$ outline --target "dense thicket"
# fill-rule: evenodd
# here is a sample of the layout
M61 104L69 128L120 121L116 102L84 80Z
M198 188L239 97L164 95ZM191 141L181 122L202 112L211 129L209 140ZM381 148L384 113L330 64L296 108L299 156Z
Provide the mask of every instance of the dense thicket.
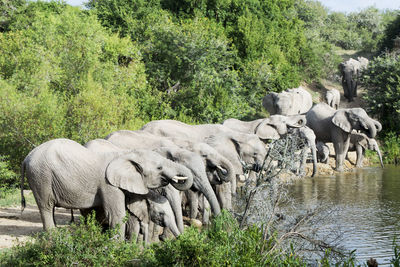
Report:
M357 12L344 13L340 12L331 12L318 1L312 0L297 0L296 3L299 16L305 23L306 28L310 37L323 40L338 47L345 49L351 49L358 50L370 53L374 53L379 52L381 41L387 36L386 29L391 22L395 19L398 12L389 10L381 11L374 7L369 7Z

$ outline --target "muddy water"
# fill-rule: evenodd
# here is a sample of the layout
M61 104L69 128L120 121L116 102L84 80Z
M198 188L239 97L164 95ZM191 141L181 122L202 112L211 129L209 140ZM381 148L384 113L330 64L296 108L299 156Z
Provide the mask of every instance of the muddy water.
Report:
M356 249L356 255L358 263L364 263L371 257L376 258L380 266L389 264L393 254L392 243L395 235L400 242L400 167L388 166L384 169L371 167L367 168L354 170L354 173L340 174L330 177L322 177L308 178L297 181L294 185L290 186L290 193L303 209L318 205L326 205L333 209L337 209L337 215L329 222L336 225L343 233L341 244L346 248L350 250ZM327 226L322 225L318 226L322 229Z

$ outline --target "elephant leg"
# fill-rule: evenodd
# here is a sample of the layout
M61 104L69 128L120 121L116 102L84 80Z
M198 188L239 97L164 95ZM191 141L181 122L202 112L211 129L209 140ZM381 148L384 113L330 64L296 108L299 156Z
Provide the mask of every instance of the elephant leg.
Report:
M109 226L112 228L118 227L119 231L120 239L124 239L125 235L125 228L124 217L126 216L125 203L125 196L123 192L117 188L111 186L107 186L103 188L101 193L103 202L104 214Z
M128 220L126 224L126 234L125 236L128 241L131 241L133 237L136 242L137 242L140 230L140 224L137 217L133 215L130 215Z
M209 223L210 219L211 212L209 211L211 210L210 205L206 198L203 196L202 195L203 206L203 210L202 221L203 225L207 225Z
M360 146L356 146L356 156L357 154L356 166L357 168L361 168L363 167L363 163L364 153L365 152L363 148Z
M190 214L190 218L196 219L198 214L199 199L199 193L197 192L191 191L193 190L188 190L187 193L188 198L189 202Z
M54 207L49 208L38 205L44 230L47 231L53 228L55 228L54 217L53 218L54 211Z
M143 240L146 245L149 244L149 224L145 222L141 222L141 228L143 236Z
M338 172L342 172L344 170L343 168L344 160L348 150L350 140L350 136L351 135L342 133L345 136L342 136L343 140L345 137L345 141L343 142L340 137L333 141L334 144L336 161L336 169Z
M232 200L231 187L231 183L229 182L218 185L216 185L216 194L219 202L222 209L225 209L231 211L232 209Z

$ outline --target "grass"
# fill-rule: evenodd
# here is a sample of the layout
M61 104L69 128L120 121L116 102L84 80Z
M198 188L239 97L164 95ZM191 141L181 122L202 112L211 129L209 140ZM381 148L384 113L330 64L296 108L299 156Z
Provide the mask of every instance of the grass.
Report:
M13 188L11 189L4 189L0 188L0 208L21 206L20 205L21 201L21 198L20 189ZM36 203L33 195L31 191L29 190L24 190L24 194L26 201L27 205L36 205Z

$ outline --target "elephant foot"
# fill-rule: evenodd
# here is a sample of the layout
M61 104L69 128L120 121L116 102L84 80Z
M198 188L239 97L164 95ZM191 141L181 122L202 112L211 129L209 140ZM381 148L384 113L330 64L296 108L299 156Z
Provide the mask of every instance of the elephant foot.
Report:
M343 166L339 166L341 167L336 167L336 171L339 172L343 172L344 170Z

